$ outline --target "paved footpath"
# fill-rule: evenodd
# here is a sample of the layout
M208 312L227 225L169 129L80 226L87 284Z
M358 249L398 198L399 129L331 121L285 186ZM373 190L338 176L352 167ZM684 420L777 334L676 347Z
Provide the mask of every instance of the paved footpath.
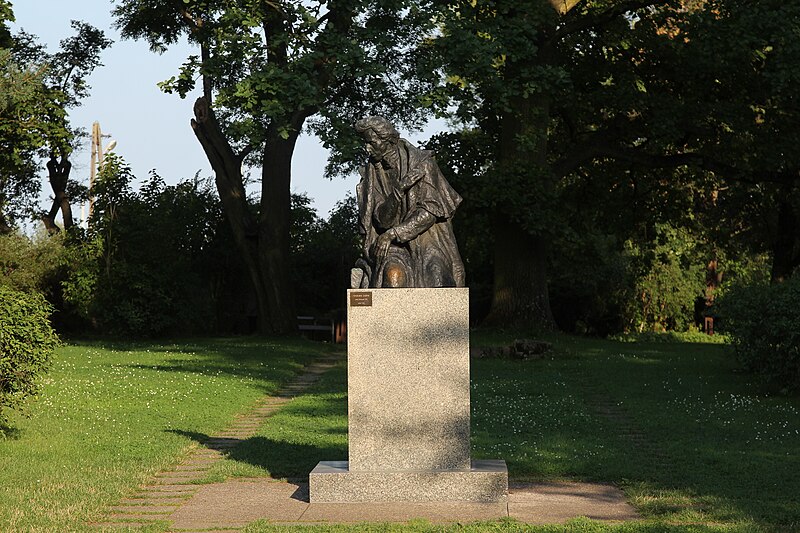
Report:
M307 483L278 481L270 478L240 479L213 484L193 485L204 476L212 465L223 458L232 447L253 436L266 419L318 380L321 375L341 361L341 357L316 360L274 396L265 397L247 414L237 417L227 429L203 442L203 448L193 449L185 459L171 470L161 472L130 496L111 508L103 521L91 524L101 530L134 529L152 527L155 522L169 522L170 531L180 532L219 531L236 531L258 519L286 525L371 522L403 522L414 519L424 519L434 523L460 523L509 517L531 524L561 523L578 516L607 521L634 520L640 518L619 489L608 485L581 483L511 483L508 503L484 504L450 502L434 503L309 504Z

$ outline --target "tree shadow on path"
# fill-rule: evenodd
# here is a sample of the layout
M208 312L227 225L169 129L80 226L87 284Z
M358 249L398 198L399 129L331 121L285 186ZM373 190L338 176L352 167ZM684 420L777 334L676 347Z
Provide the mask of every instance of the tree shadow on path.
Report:
M309 472L322 460L347 460L347 446L303 444L272 439L262 436L255 436L243 439L212 437L202 433L172 429L169 432L188 437L209 449L222 452L225 458L265 469L275 479L302 480L307 481Z

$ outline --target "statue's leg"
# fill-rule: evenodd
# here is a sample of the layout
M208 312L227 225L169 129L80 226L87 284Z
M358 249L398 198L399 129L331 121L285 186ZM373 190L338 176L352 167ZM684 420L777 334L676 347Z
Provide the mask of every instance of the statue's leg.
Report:
M383 278L382 287L391 288L400 288L409 287L411 278L410 273L407 268L402 262L391 259L387 261L383 270Z
M414 286L414 281L411 257L407 248L403 246L398 246L392 245L385 260L380 269L379 287L390 288L406 288Z

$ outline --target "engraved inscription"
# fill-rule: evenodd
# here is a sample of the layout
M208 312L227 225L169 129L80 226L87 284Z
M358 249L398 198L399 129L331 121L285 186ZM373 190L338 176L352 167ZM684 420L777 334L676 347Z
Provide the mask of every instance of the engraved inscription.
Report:
M351 307L366 306L372 306L372 292L351 292L350 295L350 303Z

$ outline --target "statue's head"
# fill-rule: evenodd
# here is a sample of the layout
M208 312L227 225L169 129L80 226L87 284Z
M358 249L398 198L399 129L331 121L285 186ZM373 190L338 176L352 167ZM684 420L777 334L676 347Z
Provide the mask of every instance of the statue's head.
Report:
M370 116L357 121L355 125L355 129L366 142L368 151L372 160L376 161L380 161L384 156L399 140L399 133L392 124L387 119L377 116Z

